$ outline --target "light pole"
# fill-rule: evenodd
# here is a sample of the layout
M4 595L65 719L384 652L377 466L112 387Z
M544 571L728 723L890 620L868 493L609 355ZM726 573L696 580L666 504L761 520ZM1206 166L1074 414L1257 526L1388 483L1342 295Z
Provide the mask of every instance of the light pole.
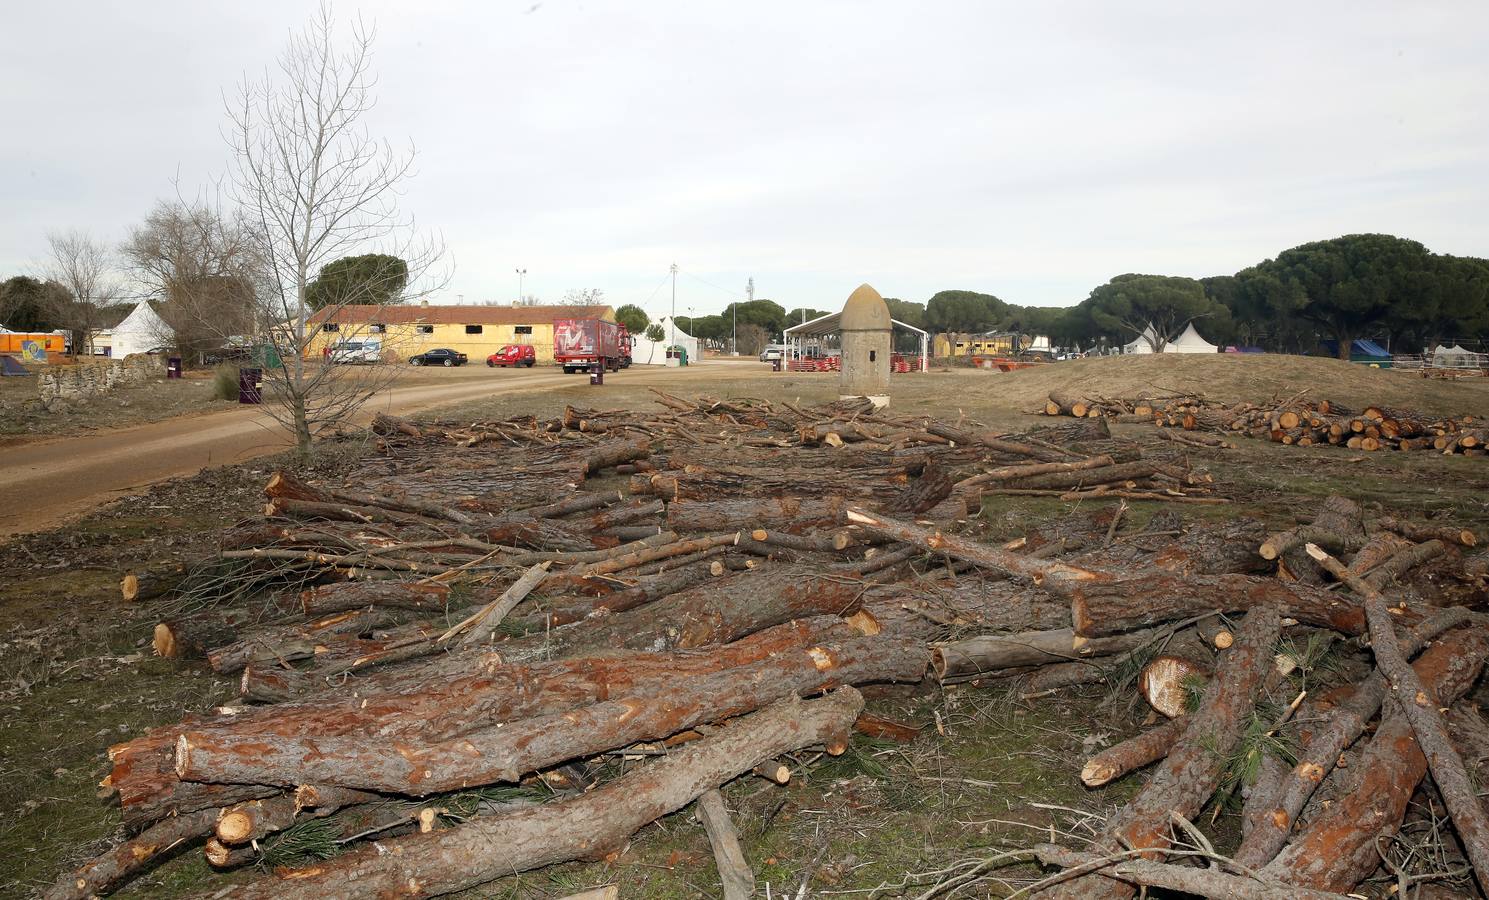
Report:
M519 293L518 302L520 306L524 302L523 293L523 280L528 271L524 268L518 268L514 270L519 276Z
M675 324L676 306L676 275L678 271L678 267L676 263L672 263L670 267L671 279L672 283L671 288L671 315L670 317L671 337L670 345L676 346L676 328Z

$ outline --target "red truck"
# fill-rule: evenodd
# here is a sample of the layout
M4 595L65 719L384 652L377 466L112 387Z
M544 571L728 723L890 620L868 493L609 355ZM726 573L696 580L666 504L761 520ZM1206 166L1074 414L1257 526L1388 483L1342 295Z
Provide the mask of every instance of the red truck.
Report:
M612 372L629 366L632 360L630 336L624 326L601 319L565 319L554 322L554 357L566 374L591 370L600 365Z

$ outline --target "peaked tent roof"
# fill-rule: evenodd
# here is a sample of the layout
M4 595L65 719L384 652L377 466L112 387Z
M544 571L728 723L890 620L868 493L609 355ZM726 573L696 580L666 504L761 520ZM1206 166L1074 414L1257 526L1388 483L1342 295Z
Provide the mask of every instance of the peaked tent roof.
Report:
M1194 325L1191 321L1183 333L1169 342L1165 348L1165 352L1186 353L1214 353L1219 352L1219 347L1205 340L1198 332Z
M1153 353L1149 337L1156 339L1156 332L1150 321L1144 328L1142 332L1134 340L1123 347L1123 352L1128 354L1133 353L1142 354Z

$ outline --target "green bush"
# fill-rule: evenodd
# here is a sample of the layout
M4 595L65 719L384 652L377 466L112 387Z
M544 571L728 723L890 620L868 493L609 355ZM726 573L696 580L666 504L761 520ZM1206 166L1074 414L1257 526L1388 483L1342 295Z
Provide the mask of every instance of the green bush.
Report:
M217 400L237 400L239 391L238 369L235 365L221 364L215 368L211 385L212 399Z

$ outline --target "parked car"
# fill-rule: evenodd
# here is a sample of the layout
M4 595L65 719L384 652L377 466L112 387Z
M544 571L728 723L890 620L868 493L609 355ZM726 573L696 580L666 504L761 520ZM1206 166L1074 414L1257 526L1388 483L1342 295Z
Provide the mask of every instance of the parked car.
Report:
M488 367L524 366L530 368L535 365L535 353L533 345L511 344L503 347L495 353L491 354L486 361Z
M468 360L467 355L447 348L437 348L409 357L409 363L415 366L438 365L448 367L464 365Z
M768 347L758 355L761 362L768 362L783 359L785 355L784 349L776 347Z

